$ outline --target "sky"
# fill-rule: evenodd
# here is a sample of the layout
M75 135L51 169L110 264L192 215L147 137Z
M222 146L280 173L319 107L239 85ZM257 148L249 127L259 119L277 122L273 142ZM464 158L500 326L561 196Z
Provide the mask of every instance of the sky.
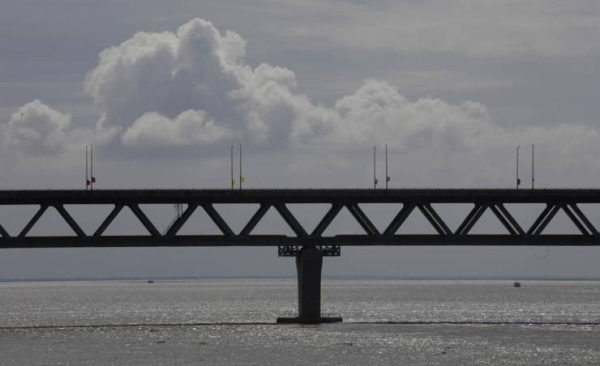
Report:
M0 189L84 189L85 145L94 145L96 188L229 188L230 145L244 145L244 188L370 188L373 183L373 146L378 146L378 180L384 182L384 145L388 145L390 188L514 188L516 147L521 146L520 175L524 187L531 187L531 145L535 145L535 179L537 188L598 188L600 180L600 139L598 91L600 84L600 5L595 1L467 1L297 1L273 0L173 1L3 0L0 15ZM0 278L116 277L129 276L265 276L294 275L293 260L277 258L275 248L4 250L0 253ZM589 248L343 248L342 257L325 260L325 275L389 276L481 276L600 277L597 260L600 250ZM0 224L17 233L32 211L1 208ZM41 218L39 235L64 229L55 217ZM162 206L148 214L168 224L175 210ZM371 216L384 226L391 209L372 207ZM551 229L561 233L573 229L564 217L557 217ZM101 215L82 210L77 216L92 227ZM266 219L265 231L282 229L276 216ZM493 217L483 221L482 233L497 230ZM252 211L231 209L231 220L241 220ZM135 224L125 216L115 232L130 230ZM516 206L514 215L529 219L535 212ZM586 212L600 225L600 209L589 207ZM457 220L459 210L446 210L447 221ZM351 233L354 229L346 217L338 224ZM414 230L427 230L423 221L413 223Z

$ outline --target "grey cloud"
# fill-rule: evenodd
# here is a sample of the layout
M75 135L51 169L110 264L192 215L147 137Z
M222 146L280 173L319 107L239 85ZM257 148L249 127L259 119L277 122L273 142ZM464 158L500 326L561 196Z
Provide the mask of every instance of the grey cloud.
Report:
M331 44L341 44L366 50L386 50L393 49L407 53L445 52L478 56L527 55L560 56L570 58L574 56L597 54L600 50L594 39L600 28L598 8L593 2L583 1L473 1L450 0L441 2L388 1L375 6L371 4L344 6L336 18L337 22L323 23L317 26L303 28L303 36L308 39L325 35ZM358 27L354 24L369 24L369 27Z

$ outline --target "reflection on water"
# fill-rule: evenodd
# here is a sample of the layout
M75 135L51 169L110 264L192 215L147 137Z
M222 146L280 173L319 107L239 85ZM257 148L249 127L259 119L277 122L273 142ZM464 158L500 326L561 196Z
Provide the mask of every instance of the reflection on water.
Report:
M0 326L100 325L111 324L244 323L274 322L277 317L296 313L296 283L293 279L272 280L242 280L160 281L151 284L143 281L42 282L22 283L0 283ZM521 288L515 288L511 281L415 281L393 280L324 280L322 292L323 313L343 316L345 322L468 322L579 323L600 322L600 282L581 282L537 281L523 282Z

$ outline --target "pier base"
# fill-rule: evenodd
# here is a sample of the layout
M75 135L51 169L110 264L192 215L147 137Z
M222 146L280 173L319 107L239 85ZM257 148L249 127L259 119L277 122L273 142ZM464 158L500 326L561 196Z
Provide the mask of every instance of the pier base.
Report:
M298 253L296 257L296 264L298 284L298 317L290 318L278 318L276 323L297 323L310 324L340 322L342 321L342 317L321 317L321 274L323 259L323 253L315 247L304 247Z

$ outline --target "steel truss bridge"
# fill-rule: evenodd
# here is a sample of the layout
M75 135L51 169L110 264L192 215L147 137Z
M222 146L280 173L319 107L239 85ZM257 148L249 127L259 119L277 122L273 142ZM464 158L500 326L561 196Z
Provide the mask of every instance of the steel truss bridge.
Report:
M18 234L12 235L0 224L0 248L123 247L277 246L279 256L295 256L298 273L299 303L299 317L294 321L311 322L325 321L320 315L320 276L323 256L340 256L340 246L394 246L449 245L502 246L526 245L600 246L600 232L579 206L583 204L600 204L600 189L548 189L526 190L502 189L392 189L388 190L358 189L267 189L260 190L0 190L0 206L38 206L38 210ZM112 205L113 209L93 233L86 233L64 205ZM55 209L73 231L72 236L29 236L31 230L49 208ZM177 204L185 208L165 231L158 230L139 205ZM259 205L257 210L239 232L235 232L214 206L219 204ZM106 231L122 210L128 207L150 235L105 235ZM326 204L330 207L313 230L308 231L291 212L288 206L294 204ZM180 230L196 210L203 210L221 232L221 235L208 235L201 232L190 235L179 234ZM290 227L293 235L259 235L252 232L272 207ZM398 212L384 230L380 231L363 210L360 204L397 204ZM323 234L345 207L365 232L359 235ZM455 230L451 229L433 207L438 204L471 204L472 208ZM545 205L531 225L526 226L518 221L506 208L506 204ZM435 230L436 234L403 234L399 232L406 220L418 210ZM484 213L491 211L506 230L507 234L471 234L472 230ZM545 234L544 230L561 210L579 230L577 234Z
M325 255L338 255L341 245L504 245L564 245L587 246L600 244L600 235L597 228L577 205L584 204L600 204L600 190L504 190L482 189L414 189L367 190L324 189L320 190L176 190L58 190L0 191L0 206L13 206L34 205L39 207L20 232L13 237L0 225L0 248L89 247L220 246L279 246L281 255L293 255L298 248L305 246L321 246ZM86 233L64 205L108 205L115 206L94 233ZM42 216L50 208L55 209L76 235L42 237L28 235ZM156 227L139 206L148 204L183 204L186 208L165 231ZM127 207L147 230L149 235L108 236L104 234L118 214ZM216 209L215 204L260 205L241 231L236 233ZM329 204L330 208L312 231L306 230L288 208L289 204ZM204 210L223 235L207 235L200 232L194 235L178 235L179 231L196 210ZM385 230L380 231L359 205L376 203L398 204L398 212ZM257 235L252 232L271 208L275 209L291 229L294 235ZM345 207L363 229L366 234L324 236L324 232ZM471 204L472 208L457 229L451 230L434 208L434 204ZM505 206L507 204L545 204L544 208L530 227L519 223ZM405 221L416 211L420 211L437 233L432 235L420 234L414 235L398 233ZM508 233L497 235L473 234L469 233L486 211L491 211ZM549 235L542 233L559 211L563 211L579 230L579 234Z

